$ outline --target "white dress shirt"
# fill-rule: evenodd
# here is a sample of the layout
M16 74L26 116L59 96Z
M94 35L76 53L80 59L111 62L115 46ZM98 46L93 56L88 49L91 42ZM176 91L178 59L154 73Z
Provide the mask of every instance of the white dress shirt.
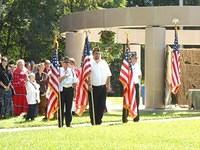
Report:
M91 84L95 86L105 85L106 83L107 78L111 76L112 75L109 67L106 61L101 59L98 63L94 60L92 58L91 63Z
M140 84L140 78L138 77L142 75L140 67L138 63L133 64L131 65L133 73L133 77L135 85L136 84Z
M69 67L65 70L62 66L60 69L60 77L66 76L67 77L63 79L60 83L60 91L64 90L63 89L63 87L68 88L73 86L71 85L78 82L78 79L74 70L75 69L73 69Z

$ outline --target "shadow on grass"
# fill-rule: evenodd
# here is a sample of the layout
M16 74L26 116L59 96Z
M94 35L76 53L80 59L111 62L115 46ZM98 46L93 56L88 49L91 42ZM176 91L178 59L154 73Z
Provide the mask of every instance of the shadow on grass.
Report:
M140 116L141 120L156 120L163 119L178 118L195 117L200 116L200 111L188 110L180 110L182 111L176 110L178 111L170 110L172 111L166 110L168 111L162 110L150 110L152 111L146 110L140 110ZM32 121L26 122L24 118L22 117L13 117L8 119L0 120L0 127L1 129L6 128L16 128L31 127L50 126L57 126L58 123L57 120L53 120L45 121L42 120L43 116L39 116L35 118L35 121ZM122 121L122 112L120 111L117 111L113 112L108 112L104 114L103 119L103 123L110 123L108 122L115 124L117 121L117 123L121 123ZM76 116L78 115L73 116L72 124L85 124L90 123L90 121L89 112L87 111L81 116Z

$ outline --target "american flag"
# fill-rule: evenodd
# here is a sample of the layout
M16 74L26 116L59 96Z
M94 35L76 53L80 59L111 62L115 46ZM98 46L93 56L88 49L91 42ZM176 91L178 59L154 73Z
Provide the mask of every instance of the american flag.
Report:
M58 105L59 91L59 79L58 81L59 75L59 66L57 50L54 50L52 55L52 59L51 61L52 63L51 68L51 72L49 77L48 96L47 94L48 102L47 113L47 117L48 119L52 119L54 117L54 113L56 113L58 109Z
M128 38L127 40L127 47L124 53L124 57L121 68L120 73L119 79L123 86L123 92L124 102L125 100L124 108L129 110L129 115L133 118L135 118L137 115L137 111L136 96L136 92L133 78L133 74L131 66L129 62L129 57L130 49L128 43Z
M81 115L84 111L87 105L88 101L88 81L89 73L91 72L90 55L90 49L91 51L90 44L88 38L88 36L86 36L84 48L83 53L81 67L81 69L79 77L79 81L76 94L76 114Z
M181 84L180 77L180 55L179 48L178 39L177 30L175 27L175 36L172 55L172 61L171 59L172 63L172 93L176 94L179 90Z

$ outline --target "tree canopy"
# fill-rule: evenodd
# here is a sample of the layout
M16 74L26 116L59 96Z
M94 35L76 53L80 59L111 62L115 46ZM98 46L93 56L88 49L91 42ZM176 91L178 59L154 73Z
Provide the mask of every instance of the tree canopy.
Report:
M0 0L0 52L10 57L15 59L20 58L24 58L27 60L34 60L38 61L42 58L48 58L50 55L54 34L59 34L59 21L61 16L72 13L72 12L88 10L88 11L96 9L109 8L125 7L146 6L151 6L174 5L178 5L179 0ZM199 0L184 0L184 5L198 5L200 4ZM112 49L104 42L106 41L101 41L101 45L105 50ZM62 44L63 38L60 39L61 46L60 50L64 49ZM112 54L111 50L107 52Z

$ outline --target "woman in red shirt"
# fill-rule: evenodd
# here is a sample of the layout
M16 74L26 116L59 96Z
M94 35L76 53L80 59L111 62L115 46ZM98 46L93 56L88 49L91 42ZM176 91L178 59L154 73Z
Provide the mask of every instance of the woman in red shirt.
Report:
M17 61L17 68L14 70L13 75L13 79L12 84L14 93L13 96L14 111L14 115L18 116L19 115L22 113L27 112L28 108L28 106L26 96L26 89L27 73L27 68L26 70L24 60L21 59Z

